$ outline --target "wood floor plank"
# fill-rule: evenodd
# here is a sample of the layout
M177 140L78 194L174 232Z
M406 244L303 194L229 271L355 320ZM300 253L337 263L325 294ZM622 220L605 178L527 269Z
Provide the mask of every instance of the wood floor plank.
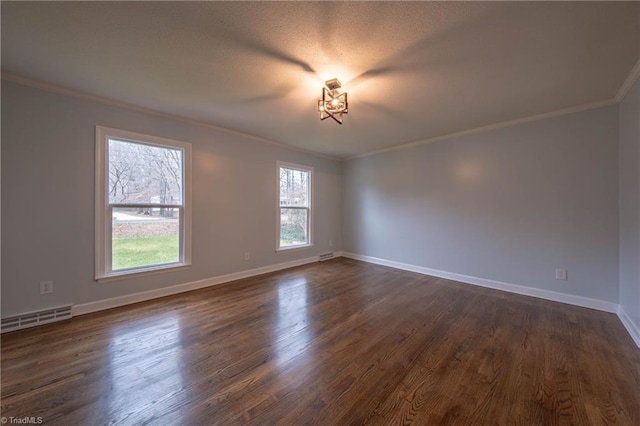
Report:
M42 416L46 425L172 425L359 424L562 425L640 425L640 353L615 315L469 285L342 258L331 260L66 320L1 336L2 417Z

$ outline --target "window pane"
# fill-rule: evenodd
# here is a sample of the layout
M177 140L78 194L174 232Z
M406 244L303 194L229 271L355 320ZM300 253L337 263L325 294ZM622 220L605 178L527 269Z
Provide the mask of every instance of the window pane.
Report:
M280 206L287 206L308 207L309 205L308 198L310 172L280 167Z
M138 267L142 267L168 263L179 262L179 221L180 208L114 208L112 216L112 271Z
M308 209L296 209L280 208L280 247L284 247L298 245L304 245L308 243L307 229L308 213Z
M109 156L108 160L109 182L109 204L131 204L146 203L182 205L182 175L183 161L182 150L152 146L109 138Z

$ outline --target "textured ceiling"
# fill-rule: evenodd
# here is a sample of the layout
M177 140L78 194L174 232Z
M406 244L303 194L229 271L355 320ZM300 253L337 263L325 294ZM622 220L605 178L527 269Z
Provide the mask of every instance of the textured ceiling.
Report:
M409 2L41 2L2 2L2 70L23 76L243 132L331 156L348 157L447 134L613 98L640 57L640 2ZM342 126L328 120L320 122L316 109L324 79L339 77L349 94L350 108Z

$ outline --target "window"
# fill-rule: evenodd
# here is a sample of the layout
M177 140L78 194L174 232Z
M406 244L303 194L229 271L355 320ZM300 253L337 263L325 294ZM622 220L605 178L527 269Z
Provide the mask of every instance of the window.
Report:
M190 265L190 144L126 131L96 126L96 260L96 279L100 280L168 269Z
M279 250L310 246L312 245L311 231L312 227L312 186L313 168L278 161L278 170L279 198L277 220L278 233L277 248Z

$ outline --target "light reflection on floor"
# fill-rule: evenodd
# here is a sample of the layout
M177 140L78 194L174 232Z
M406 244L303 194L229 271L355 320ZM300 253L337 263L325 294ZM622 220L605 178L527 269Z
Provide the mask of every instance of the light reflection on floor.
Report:
M305 277L297 277L282 283L278 287L278 301L276 337L275 341L276 353L276 361L279 367L288 367L293 360L297 363L302 362L307 358L307 351L313 337L309 325L307 298L307 283Z
M109 364L111 380L108 398L110 419L119 419L122 423L133 424L144 422L162 413L167 404L175 405L181 403L176 398L181 399L185 397L183 390L185 383L182 374L183 367L180 320L179 316L173 313L165 313L152 318L147 318L134 324L130 323L115 329L109 347ZM127 418L128 413L135 413L136 418Z

